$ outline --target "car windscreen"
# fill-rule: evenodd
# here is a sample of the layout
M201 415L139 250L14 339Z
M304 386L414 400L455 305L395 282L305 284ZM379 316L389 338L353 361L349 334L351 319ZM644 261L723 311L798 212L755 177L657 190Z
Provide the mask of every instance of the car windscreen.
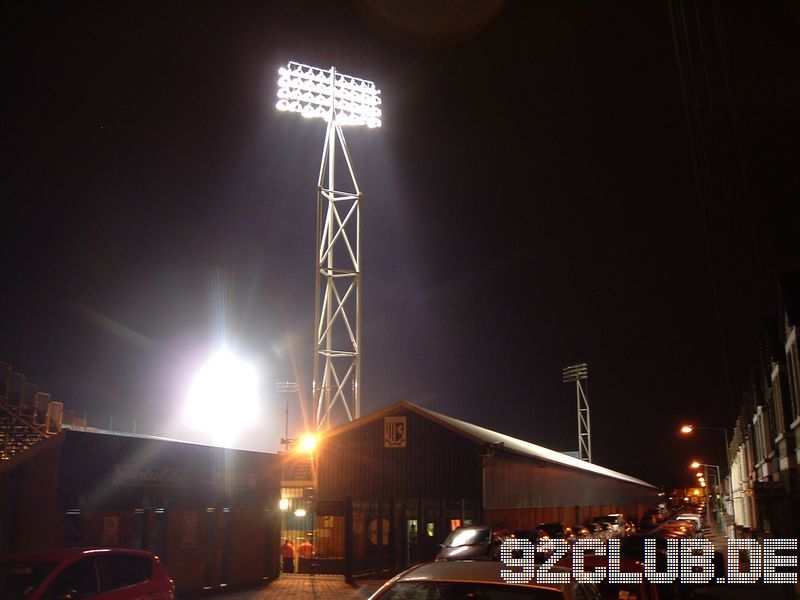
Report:
M19 562L0 562L0 598L7 600L22 600L32 593L44 580L55 567L57 563L28 561Z
M518 600L522 599L543 600L554 600L563 598L561 591L551 589L527 587L505 584L466 582L411 581L413 582L400 582L396 584L380 597L381 600L470 600L478 598L485 600Z
M444 547L457 547L469 545L489 544L490 540L490 532L488 528L486 529L471 529L457 530L451 533L445 541Z

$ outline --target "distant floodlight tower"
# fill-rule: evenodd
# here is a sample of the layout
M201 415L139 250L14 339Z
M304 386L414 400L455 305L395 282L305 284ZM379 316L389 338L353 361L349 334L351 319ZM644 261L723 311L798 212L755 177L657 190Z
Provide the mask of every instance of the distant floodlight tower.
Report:
M279 69L277 109L296 112L307 118L321 118L328 122L317 186L317 230L315 320L315 341L312 394L316 407L316 428L331 427L331 410L340 402L348 420L359 419L361 402L361 303L360 204L363 196L357 180L342 129L342 125L365 125L372 128L381 126L380 92L372 82L338 73L334 67L327 70L291 62ZM337 140L339 150L344 156L352 190L337 189L335 183Z
M588 365L584 362L566 367L562 371L562 379L564 383L575 382L576 387L578 425L578 435L579 459L592 463L591 446L591 440L589 406L587 397L588 385L588 381L585 390L580 381L588 380Z

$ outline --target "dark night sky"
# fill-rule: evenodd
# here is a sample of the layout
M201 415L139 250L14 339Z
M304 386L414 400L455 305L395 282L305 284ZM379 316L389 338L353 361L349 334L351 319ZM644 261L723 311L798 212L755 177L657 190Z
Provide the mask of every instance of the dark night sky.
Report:
M656 483L679 481L691 456L721 460L721 445L712 434L681 441L674 432L684 418L715 427L731 426L766 315L775 309L775 272L800 266L797 200L800 196L798 75L800 11L795 2L723 2L717 36L708 2L700 12L700 38L691 2L509 2L477 28L457 35L465 10L452 11L435 37L422 41L379 16L364 2L152 2L10 3L4 6L6 96L0 357L95 425L115 427L169 435L192 373L225 332L230 343L259 366L265 389L260 433L241 441L247 448L278 449L284 398L272 391L272 381L295 379L309 387L314 293L314 189L325 124L274 111L277 68L291 59L375 80L384 97L382 129L346 131L365 196L364 205L364 411L403 399L560 450L575 449L575 391L559 381L562 366L589 361L594 460ZM678 46L683 66L709 87L687 88L688 122L669 13L687 15L690 46ZM696 181L689 132L706 143ZM711 107L698 120L691 106Z

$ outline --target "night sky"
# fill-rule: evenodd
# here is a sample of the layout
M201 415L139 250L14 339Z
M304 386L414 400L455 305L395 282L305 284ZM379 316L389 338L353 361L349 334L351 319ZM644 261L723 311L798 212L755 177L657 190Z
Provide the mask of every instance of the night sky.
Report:
M176 424L191 376L223 339L259 368L263 391L262 416L239 446L275 452L283 431L284 396L274 391L274 381L293 380L310 389L314 300L315 190L325 123L274 110L278 67L293 60L371 79L383 91L383 128L345 131L363 191L363 413L405 400L559 450L576 450L575 389L560 382L563 366L588 361L594 462L661 484L689 482L684 468L690 457L722 462L722 438L709 431L689 441L675 434L681 421L731 428L768 316L776 311L776 273L800 266L798 235L800 107L800 10L796 2L621 2L359 2L153 2L7 3L3 7L5 96L0 357L95 426L163 435L185 435Z

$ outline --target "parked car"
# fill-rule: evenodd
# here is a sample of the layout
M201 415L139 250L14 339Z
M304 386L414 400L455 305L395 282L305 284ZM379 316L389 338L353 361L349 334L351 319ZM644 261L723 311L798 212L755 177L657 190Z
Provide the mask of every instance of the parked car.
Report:
M607 541L610 536L610 525L606 522L604 527L600 522L593 522L588 525L588 529L592 537L599 539L603 541Z
M500 571L509 568L501 562L489 561L435 561L414 566L385 583L376 593L371 596L369 600L405 600L411 598L431 598L446 599L479 598L487 600L501 599L506 600L524 599L543 600L599 598L599 592L594 584L583 584L574 582L559 584L536 584L534 575L530 583L508 583L502 577ZM558 566L553 570L561 570Z
M524 538L536 543L540 541L548 539L550 537L546 531L542 529L533 529L529 530L518 530L514 532L514 537L519 538Z
M504 538L513 535L510 530L503 528L494 528L488 525L473 525L459 527L447 536L435 560L497 560L499 556L499 547Z
M686 520L691 522L695 524L695 529L698 533L702 528L702 522L701 518L697 515L692 513L682 513L677 516L675 520Z
M657 525L657 519L651 514L646 514L641 517L639 524L639 530L649 530L653 528Z
M635 535L638 529L637 524L633 521L625 521L624 536Z
M654 584L649 582L643 577L640 583L612 583L605 579L597 585L603 600L674 600L679 597L678 584ZM644 573L644 563L634 558L622 555L619 560L619 570L623 573ZM608 568L608 555L584 555L584 570L593 570L600 567ZM571 566L570 562L560 563L567 567Z
M696 532L693 524L687 521L683 521L668 520L660 525L656 530L657 534L672 533L680 537L695 537Z
M575 525L571 528L576 539L581 539L593 537L591 533L588 528L582 525Z
M547 533L548 537L555 539L563 539L571 543L575 538L573 530L562 522L552 522L548 523L540 523L536 528Z
M619 513L613 513L606 516L604 520L610 523L612 527L615 537L621 537L625 535L626 529L626 520L623 514Z
M655 566L658 571L662 572L666 570L667 558L667 539L679 539L680 536L676 536L671 534L660 534L656 531L654 534L636 535L630 536L625 538L620 541L620 552L621 556L639 563L643 565L645 557L644 553L645 539L653 539L655 542L656 556ZM719 576L725 576L727 567L725 560L725 556L719 549L715 549L713 561L715 568L715 573Z
M175 586L158 557L150 552L115 548L60 548L38 552L8 556L0 560L0 598L7 600L71 599L89 597L98 600L134 600L146 597L150 600L175 600Z

